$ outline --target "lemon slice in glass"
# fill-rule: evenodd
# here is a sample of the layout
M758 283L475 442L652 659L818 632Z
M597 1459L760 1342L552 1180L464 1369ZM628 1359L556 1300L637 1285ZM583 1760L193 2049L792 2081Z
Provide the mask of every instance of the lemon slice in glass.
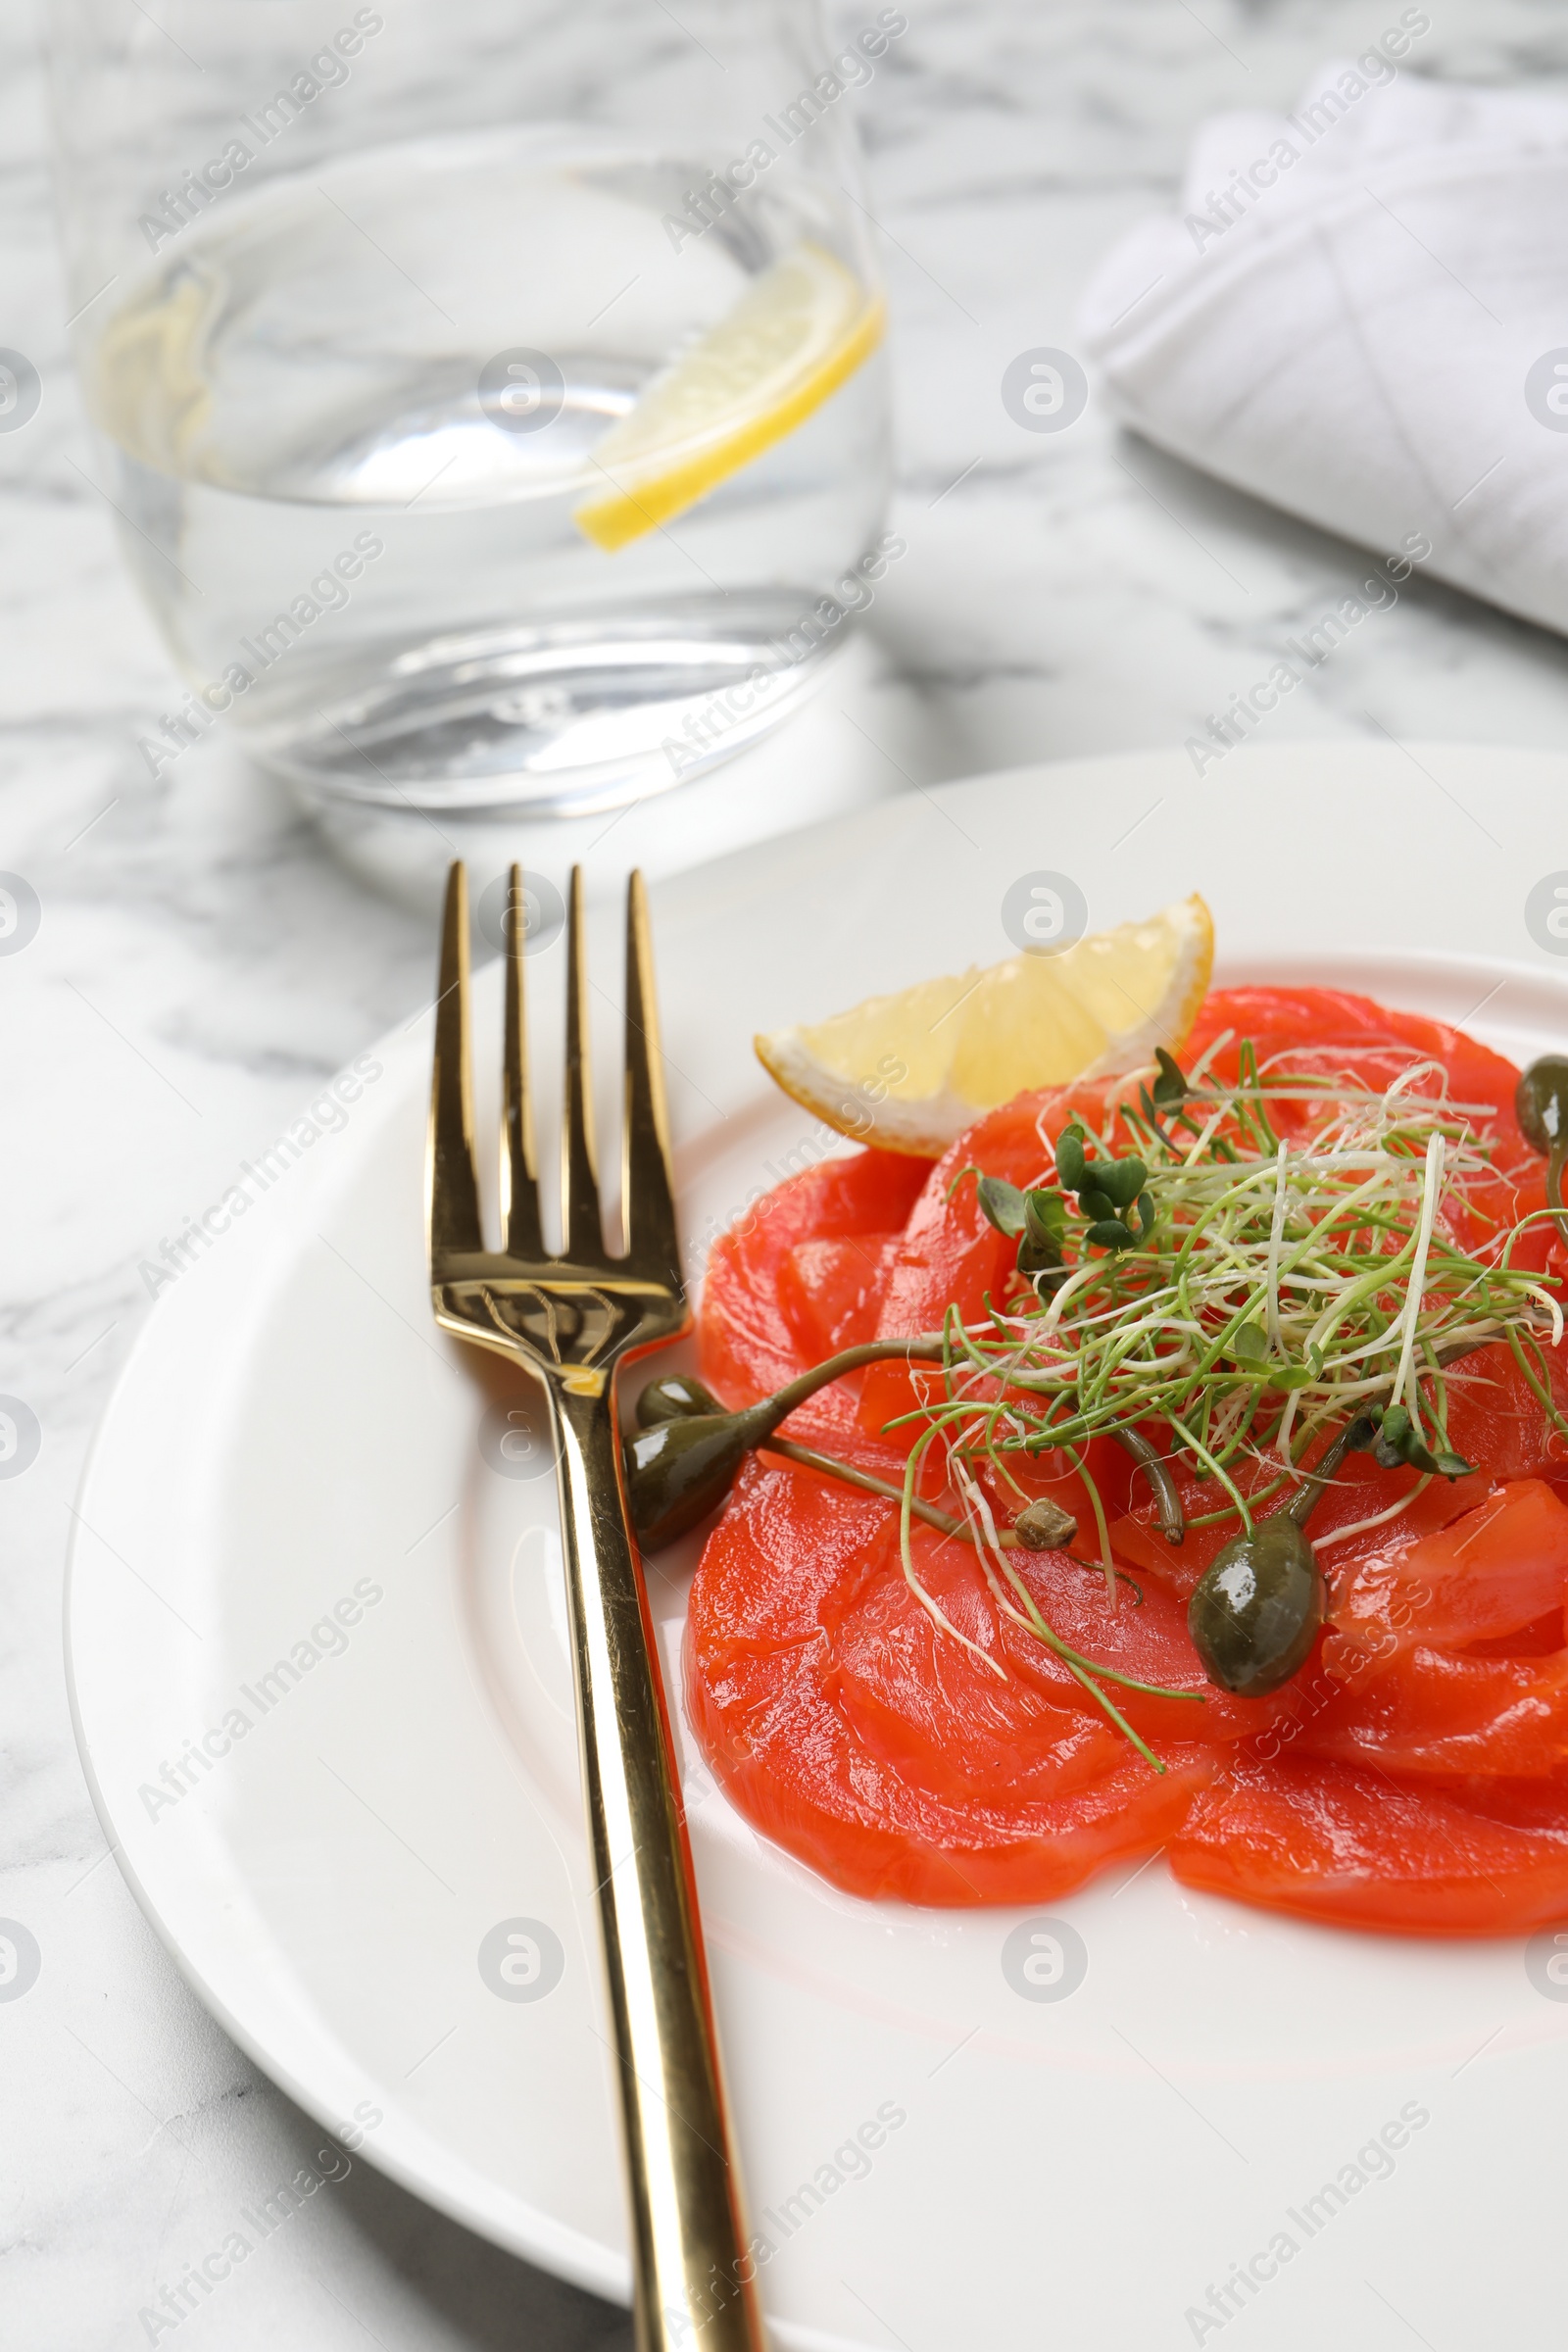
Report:
M981 1114L1024 1091L1111 1075L1152 1063L1158 1046L1178 1054L1209 985L1213 956L1213 918L1196 893L1148 919L1094 933L1054 954L1025 953L982 970L925 981L895 995L874 998L813 1026L783 1030L755 1040L760 1059L782 1089L828 1125L869 1146L935 1158Z
M858 368L881 340L886 306L823 247L804 241L763 271L728 313L651 380L633 408L604 435L591 454L600 484L574 511L574 520L588 537L610 553L677 515L798 426Z

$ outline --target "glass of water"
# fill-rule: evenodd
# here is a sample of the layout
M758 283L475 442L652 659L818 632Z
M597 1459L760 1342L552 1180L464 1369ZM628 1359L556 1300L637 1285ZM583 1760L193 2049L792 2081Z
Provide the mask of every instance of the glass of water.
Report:
M888 434L880 297L859 190L852 107L907 27L899 9L870 7L836 46L808 0L163 0L157 18L121 0L55 0L52 52L60 199L80 372L124 553L190 689L141 749L154 773L210 730L230 729L312 806L587 814L702 773L774 725L815 682L887 560Z

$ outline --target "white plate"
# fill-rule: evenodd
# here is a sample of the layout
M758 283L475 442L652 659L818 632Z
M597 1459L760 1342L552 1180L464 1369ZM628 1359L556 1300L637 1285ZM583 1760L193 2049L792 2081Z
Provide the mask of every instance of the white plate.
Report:
M299 2102L405 2183L497 2241L611 2296L626 2293L618 2174L581 1832L553 1495L549 1478L499 1471L481 1370L433 1332L421 1257L420 1184L429 1030L424 1018L386 1042L343 1127L302 1151L161 1299L112 1404L85 1479L68 1599L68 1658L79 1741L97 1806L140 1903L214 2014ZM922 1911L844 1897L752 1835L697 1767L687 1783L720 2018L776 2340L787 2347L1154 2346L1207 2342L1239 2322L1253 2345L1387 2347L1411 2328L1443 2352L1554 2326L1568 2008L1536 1988L1522 1943L1424 1944L1310 1928L1178 1889L1160 1864L1104 1878L1053 1909L1083 1939L1088 1975L1065 1998L1025 1999L1003 1971L1003 1946L1026 1913ZM1018 874L1049 867L1077 879L1098 926L1201 886L1217 915L1225 977L1320 978L1462 1020L1517 1057L1568 1040L1568 967L1531 944L1524 896L1563 856L1568 764L1542 754L1322 745L1235 754L1202 784L1178 753L1072 763L954 786L763 846L662 886L654 906L689 1248L826 1140L760 1076L751 1032L1007 948L999 904ZM557 1060L560 950L530 963L536 1058ZM479 981L481 1121L495 1119L496 970ZM621 980L610 910L594 939L607 1066ZM683 1563L664 1562L656 1613L679 1620ZM486 1961L514 1933L516 1990Z

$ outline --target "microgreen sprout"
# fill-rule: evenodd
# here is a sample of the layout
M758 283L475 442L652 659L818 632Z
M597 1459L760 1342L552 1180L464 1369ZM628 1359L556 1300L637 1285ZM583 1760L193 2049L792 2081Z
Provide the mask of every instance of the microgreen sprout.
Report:
M1015 1246L1006 1288L970 1323L951 1304L939 1332L853 1344L756 1406L725 1416L701 1387L675 1379L645 1391L627 1470L642 1540L665 1541L720 1501L748 1449L761 1447L898 1505L900 1560L911 1591L938 1630L1004 1680L1003 1660L958 1629L919 1580L913 1523L971 1545L999 1610L1051 1650L1155 1770L1164 1769L1107 1689L1200 1702L1202 1692L1149 1685L1080 1652L1050 1625L1021 1568L1020 1546L1103 1573L1110 1607L1122 1581L1090 1450L1095 1439L1113 1439L1143 1469L1164 1540L1179 1545L1188 1527L1236 1529L1193 1595L1225 1689L1267 1690L1298 1669L1313 1641L1323 1599L1313 1552L1397 1519L1434 1477L1457 1480L1473 1467L1448 1443L1448 1368L1479 1348L1500 1341L1554 1428L1568 1438L1544 1350L1564 1341L1560 1279L1512 1264L1514 1246L1536 1225L1568 1221L1560 1202L1503 1226L1489 1106L1450 1100L1441 1064L1415 1061L1381 1092L1345 1075L1260 1062L1252 1042L1223 1032L1189 1074L1164 1050L1096 1132L1078 1116L1040 1148L1050 1164L1024 1186L966 1162L946 1186L949 1201L971 1177L981 1217ZM884 1426L910 1438L900 1485L779 1435L779 1424L818 1389L850 1372L896 1357L907 1363L917 1401ZM1369 1447L1380 1465L1418 1473L1394 1505L1308 1544L1299 1530L1345 1450ZM1293 1584L1292 1637L1264 1656L1242 1614L1221 1607L1231 1554ZM1068 1549L1079 1523L1057 1503L1033 1500L1019 1470L1071 1475L1088 1498L1099 1561ZM1568 1060L1537 1122L1568 1162ZM1216 1489L1216 1508L1187 1515L1171 1464ZM1010 1493L1024 1507L999 1532L992 1497ZM1222 1084L1211 1066L1234 1044L1236 1079ZM938 1464L957 1514L929 1493Z
M921 1373L916 1456L939 1437L959 1493L982 1464L1001 1482L1019 1457L1079 1472L1108 1564L1104 1512L1086 1450L1097 1437L1113 1436L1216 1487L1216 1507L1188 1523L1251 1531L1254 1513L1286 1489L1299 1494L1302 1466L1334 1430L1360 1416L1379 1463L1418 1472L1409 1494L1374 1523L1396 1518L1433 1475L1456 1480L1472 1467L1447 1442L1448 1367L1477 1348L1502 1341L1554 1426L1568 1436L1542 1350L1563 1337L1557 1279L1511 1265L1513 1243L1535 1219L1501 1225L1489 1106L1451 1100L1441 1065L1419 1061L1380 1092L1343 1074L1267 1064L1246 1038L1234 1045L1235 1081L1184 1071L1169 1054L1108 1108L1102 1132L1074 1117L1050 1146L1052 1164L1029 1186L970 1168L982 1216L1015 1244L1015 1289L967 1326L949 1314L942 1366ZM1183 1518L1173 1491L1159 1524L1179 1542Z

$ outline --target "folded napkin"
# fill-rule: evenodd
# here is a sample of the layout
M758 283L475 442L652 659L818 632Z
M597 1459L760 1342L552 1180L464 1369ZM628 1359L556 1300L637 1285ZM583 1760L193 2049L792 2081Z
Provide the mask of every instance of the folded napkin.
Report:
M1079 327L1125 422L1192 464L1381 553L1431 542L1424 568L1531 619L1568 631L1568 104L1548 96L1418 80L1396 63L1429 21L1407 8L1398 32L1358 60L1326 64L1292 116L1235 112L1209 121L1195 139L1178 214L1143 222L1103 262L1086 296Z

